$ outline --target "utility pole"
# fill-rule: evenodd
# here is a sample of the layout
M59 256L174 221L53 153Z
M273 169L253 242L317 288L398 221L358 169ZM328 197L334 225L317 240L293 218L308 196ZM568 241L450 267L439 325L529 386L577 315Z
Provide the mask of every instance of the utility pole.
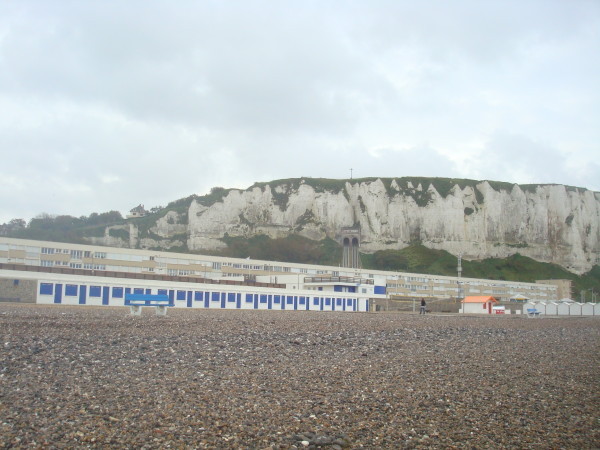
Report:
M458 298L461 299L463 298L462 286L461 282L462 270L462 254L459 253L458 257L457 274L458 295Z
M350 178L352 181L353 177L353 168L350 168L351 176Z

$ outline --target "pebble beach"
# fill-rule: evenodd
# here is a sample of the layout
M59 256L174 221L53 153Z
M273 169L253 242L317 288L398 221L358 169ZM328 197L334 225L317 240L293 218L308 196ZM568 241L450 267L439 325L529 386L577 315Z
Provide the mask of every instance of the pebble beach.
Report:
M349 313L170 309L164 318L145 308L141 317L131 316L127 308L50 306L1 303L0 308L0 448L239 448L264 449L323 448L600 448L600 319L591 317L530 319L520 316L488 316Z

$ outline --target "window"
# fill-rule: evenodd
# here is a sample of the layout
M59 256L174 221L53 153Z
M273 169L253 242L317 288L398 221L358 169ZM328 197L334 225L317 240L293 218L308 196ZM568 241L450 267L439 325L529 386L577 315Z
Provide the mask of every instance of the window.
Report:
M325 298L325 304L326 306L330 306L331 304L331 298Z
M43 247L42 250L42 254L54 254L54 249L52 248L47 248Z
M227 301L230 302L235 302L235 293L228 293L227 296Z
M158 295L168 295L166 289L160 289L157 291Z
M211 301L219 301L220 299L220 293L218 292L212 292L211 297Z
M280 297L279 295L275 295L274 298L274 303L276 304L280 304Z
M220 270L221 268L221 263L217 262L213 262L212 265L213 270Z
M112 297L115 298L123 298L123 288L121 287L113 287L112 290Z
M80 263L69 263L69 266L72 268L76 269L80 269L82 268L82 264Z
M203 299L203 292L199 291L195 291L194 296L194 300L197 301L202 301Z
M94 258L103 259L105 259L107 255L106 252L95 252L94 254Z
M68 296L77 296L77 291L78 286L76 285L67 284L65 288L65 295Z
M53 293L53 284L51 283L41 283L40 286L40 294L45 295L52 295Z
M90 297L101 297L101 287L99 286L90 286Z
M293 297L291 296L287 296L287 301L285 302L289 305L293 304Z
M142 288L134 288L133 293L136 295L140 295L144 294L144 289Z
M260 303L267 303L267 295L265 295L261 294L260 297Z
M252 303L253 301L253 295L251 294L246 294L246 303Z
M182 290L178 290L177 293L176 299L179 300L186 300L186 291Z
M44 267L50 267L54 266L54 261L42 260L41 261L41 266Z

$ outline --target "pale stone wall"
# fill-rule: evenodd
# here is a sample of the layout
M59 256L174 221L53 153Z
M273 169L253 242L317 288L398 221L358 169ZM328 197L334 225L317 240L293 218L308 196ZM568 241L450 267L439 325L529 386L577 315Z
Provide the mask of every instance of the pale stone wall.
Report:
M7 302L35 303L36 299L37 281L18 278L0 278L0 301Z

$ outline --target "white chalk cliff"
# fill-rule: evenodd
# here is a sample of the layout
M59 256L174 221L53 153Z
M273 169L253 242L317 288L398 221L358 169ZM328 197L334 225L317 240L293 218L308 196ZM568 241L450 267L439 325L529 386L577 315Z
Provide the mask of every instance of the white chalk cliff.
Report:
M247 190L229 190L217 201L207 202L204 196L191 199L187 216L188 250L218 249L226 245L221 239L225 236L250 236L262 233L274 238L298 234L317 241L326 237L338 239L342 228L360 224L362 237L361 252L371 252L384 249L400 249L417 241L430 248L441 249L468 259L481 259L489 257L506 257L518 252L539 261L556 263L576 273L584 273L600 261L600 193L561 185L531 185L523 186L501 183L461 180L435 179L431 180L399 178L345 181L331 180L320 187L318 180L304 179L286 180L253 187ZM184 225L170 212L170 226L164 219L152 229L157 235L167 238L174 229L181 234ZM443 194L434 186L442 186Z

